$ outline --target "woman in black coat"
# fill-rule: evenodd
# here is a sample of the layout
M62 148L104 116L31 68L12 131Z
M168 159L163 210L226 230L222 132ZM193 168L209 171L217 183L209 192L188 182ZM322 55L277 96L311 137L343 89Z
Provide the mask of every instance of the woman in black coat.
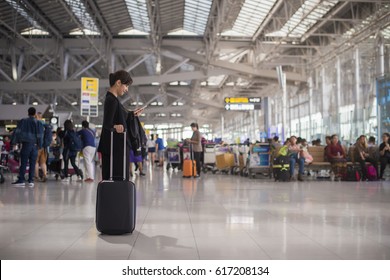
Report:
M122 178L129 179L128 169L129 171L129 145L127 140L126 151L123 151L124 141L123 133L125 128L127 127L126 122L128 116L128 112L118 99L119 96L123 96L128 90L129 85L131 85L133 81L128 72L124 70L120 70L114 73L111 73L109 77L110 87L106 95L104 106L103 126L100 140L98 150L102 155L102 180L110 180L110 154L111 130L113 129L117 132L114 133L113 154L113 180L122 180ZM123 160L124 152L126 155L126 171L123 175ZM137 110L134 112L130 112L136 115L141 114L142 110Z

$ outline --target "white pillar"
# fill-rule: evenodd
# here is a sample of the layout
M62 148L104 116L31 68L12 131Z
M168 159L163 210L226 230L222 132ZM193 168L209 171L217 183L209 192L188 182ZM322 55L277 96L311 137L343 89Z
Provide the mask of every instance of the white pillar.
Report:
M362 132L359 131L359 123L361 120L361 110L360 103L361 105L360 96L360 55L359 50L357 47L355 50L355 103L355 107L354 120L352 120L352 125L355 125L354 135L353 133L352 136L353 138L357 138ZM354 139L350 139L352 143Z
M340 122L341 122L340 114L341 96L341 70L340 59L337 55L336 62L336 109L337 118L336 119L338 128L338 132L337 132L340 138L342 137L341 132L341 126Z
M313 101L313 81L311 75L308 79L309 93L309 127L308 140L313 138L312 125Z

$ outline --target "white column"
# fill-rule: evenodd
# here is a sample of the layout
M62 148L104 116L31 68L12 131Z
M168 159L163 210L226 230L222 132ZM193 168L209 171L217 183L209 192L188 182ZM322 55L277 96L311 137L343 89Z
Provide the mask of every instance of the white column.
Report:
M353 132L352 136L353 138L357 138L362 132L359 131L359 123L361 120L361 108L360 103L361 105L360 98L360 55L359 50L357 47L355 50L355 103L355 107L354 120L352 120L352 125L355 125L355 129ZM351 141L355 139L350 139Z
M224 117L225 116L221 115L221 136L223 141L224 139L223 140L224 135Z
M313 96L313 81L311 75L308 79L309 93L309 127L308 140L313 138L312 125L312 120Z
M283 82L282 83L283 93L282 104L283 112L282 117L283 117L282 121L283 131L283 140L287 139L286 138L287 126L287 90L286 79L286 75L284 72L282 75ZM291 124L291 116L290 118L290 126Z
M341 70L340 59L337 55L336 62L336 109L337 118L336 119L338 128L338 132L337 132L340 138L342 137L341 132L341 127L340 120L341 122L340 115L341 95Z

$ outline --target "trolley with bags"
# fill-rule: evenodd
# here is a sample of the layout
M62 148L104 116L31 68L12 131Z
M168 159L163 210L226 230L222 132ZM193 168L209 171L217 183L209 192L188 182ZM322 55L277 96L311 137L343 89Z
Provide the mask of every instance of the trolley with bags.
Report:
M212 144L208 143L204 145L204 150L203 154L204 160L203 168L203 172L207 173L210 169L212 172L215 168L215 159L216 161L215 152L215 144Z
M248 166L248 174L250 178L255 178L256 174L260 174L267 177L271 178L272 177L271 156L271 147L269 143L256 143L250 147L250 153L249 158L247 162Z
M181 168L181 163L180 148L177 141L171 141L173 142L168 142L168 146L166 150L166 154L167 162L166 170L169 170L170 168L174 169L176 168L180 170Z
M229 174L227 173L232 172L235 165L235 160L234 156L235 155L230 152L230 148L227 146L216 145L215 148L215 153L216 169L213 170L213 174L214 174L218 171L222 173Z
M119 181L113 181L113 142L114 132L112 129L111 134L110 157L110 179L101 181L98 185L97 189L96 208L96 227L99 232L106 234L114 234L112 235L130 233L134 232L136 221L136 192L134 183L126 180L126 165L127 158L126 147L126 132L124 132L123 175L123 180Z

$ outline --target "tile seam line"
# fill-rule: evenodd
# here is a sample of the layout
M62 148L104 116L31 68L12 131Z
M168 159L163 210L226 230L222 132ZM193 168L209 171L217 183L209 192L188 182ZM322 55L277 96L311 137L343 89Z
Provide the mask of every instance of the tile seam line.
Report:
M153 200L149 205L148 211L147 212L144 218L141 226L138 232L136 237L135 238L133 245L128 255L127 260L130 260L130 258L132 254L137 241L140 235L144 224L149 214L150 210L152 206Z
M272 260L272 258L265 250L265 249L260 246L261 245L256 242L256 241L245 229L241 228L239 229L248 236L267 257ZM218 202L225 211L226 213L230 215L230 213L220 201L218 201Z
M195 244L198 257L198 260L202 259L200 257L200 255L199 250L197 242L195 235L191 218L187 201L182 189L181 190L182 196L184 200L186 206L187 212L187 213L189 220L193 237L194 239ZM191 194L191 198L193 195L194 194Z
M31 235L32 233L49 224L58 219L62 216L67 214L71 211L67 211L66 213L62 213L56 217L43 224L40 225L33 229L29 232L16 239L9 243L4 246L0 247L0 249L3 249L10 246L12 244L22 240L27 237ZM74 209L73 207L72 209Z
M60 260L58 259L67 251L79 240L92 228L94 227L92 226L90 227L82 233L79 236L79 237L74 240L68 247L64 249L62 253L56 257L56 260Z

